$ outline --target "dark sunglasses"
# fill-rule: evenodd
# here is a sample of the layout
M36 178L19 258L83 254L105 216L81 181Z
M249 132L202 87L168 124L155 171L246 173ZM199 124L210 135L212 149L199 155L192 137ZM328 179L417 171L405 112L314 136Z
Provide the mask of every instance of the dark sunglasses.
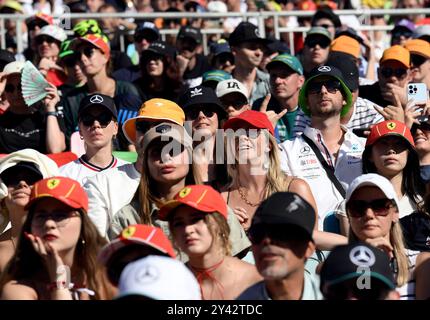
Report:
M137 120L135 123L136 131L137 131L144 134L145 133L156 124L158 123L156 122L152 122L143 120Z
M381 68L381 74L386 78L388 78L394 75L394 76L398 78L402 78L406 75L407 71L407 69L401 68L395 68L397 69L389 68Z
M415 135L418 129L419 129L424 132L430 132L430 124L426 122L423 122L419 124L414 123L411 129L412 136L413 135Z
M315 25L312 27L322 27L326 29L332 28L336 27L334 25L326 24L322 24L320 25Z
M203 107L197 108L193 108L185 112L187 120L188 119L197 119L201 111L205 116L206 117L210 118L211 117L216 113L213 107L209 106L205 106Z
M305 41L305 45L309 47L309 48L313 48L317 46L315 45L319 45L321 48L326 49L330 44L330 40L329 40L325 38L307 38Z
M35 172L29 171L24 171L26 170L18 172L14 171L8 172L4 174L1 175L1 178L6 186L14 186L19 185L20 181L24 181L30 186L35 184L35 183L43 178L39 174L38 176Z
M81 59L82 55L85 55L87 58L91 58L94 53L95 49L96 48L90 47L86 47L79 49L76 53L76 54L79 60Z
M411 31L402 30L400 31L394 31L396 32L392 33L392 37L395 38L400 38L402 36L406 38L411 38L413 34Z
M383 198L381 199L376 199L371 201L357 200L351 200L346 204L346 208L349 215L350 216L355 218L359 218L364 216L368 208L372 209L375 215L380 216L387 216L389 213L389 209L396 206L394 200Z
M240 110L244 105L248 104L248 102L244 100L239 99L239 100L221 99L220 99L224 107L226 108L230 106L231 106L236 110Z
M51 44L57 41L53 38L48 36L39 36L35 38L36 45L40 45L44 43L44 42L48 42L46 43Z
M308 84L308 93L311 94L317 94L321 93L322 86L324 86L326 90L330 93L335 93L339 90L341 89L341 85L340 81L336 80L332 79L334 80L320 81L322 82L313 81Z
M417 55L412 54L411 57L411 62L412 66L417 67L421 66L421 65L427 61L428 60L424 57L423 56Z
M14 93L17 88L18 91L22 91L22 88L20 83L16 86L12 84L8 83L10 84L6 84L5 88L5 92L10 93Z
M274 243L279 242L283 243L291 241L304 241L309 240L309 236L305 232L305 231L295 226L281 225L262 224L251 227L249 231L249 236L251 243L255 245L261 243L265 237L270 238Z
M79 57L75 54L71 54L73 55L68 56L65 58L63 58L62 62L64 65L64 66L72 68L73 67L79 62Z
M104 128L108 126L112 120L112 114L108 113L109 112L105 112L95 116L91 114L88 113L81 115L80 120L84 125L88 127L92 126L95 121L97 120L102 128Z

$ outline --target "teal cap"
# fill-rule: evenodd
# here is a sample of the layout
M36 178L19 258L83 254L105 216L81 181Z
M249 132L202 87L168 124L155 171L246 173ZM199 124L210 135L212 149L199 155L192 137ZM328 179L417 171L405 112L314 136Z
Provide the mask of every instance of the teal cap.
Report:
M205 72L202 76L202 83L204 83L210 81L220 82L220 81L232 79L232 75L230 73L220 70L212 70Z
M303 75L303 67L299 60L296 57L289 54L280 54L275 57L267 64L266 68L270 71L269 69L273 67L275 64L282 63L284 64L297 73L301 75Z

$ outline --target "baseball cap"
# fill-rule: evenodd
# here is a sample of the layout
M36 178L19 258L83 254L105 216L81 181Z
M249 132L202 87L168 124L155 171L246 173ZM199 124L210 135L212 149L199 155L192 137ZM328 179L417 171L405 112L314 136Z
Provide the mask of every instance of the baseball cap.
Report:
M269 37L268 39L270 42L266 46L269 53L277 53L279 54L290 53L290 49L286 43L277 39Z
M29 174L33 176L35 181L43 179L43 175L42 174L38 168L35 163L27 161L20 161L14 165L10 167L9 167L0 173L0 177L5 183L7 185L11 178L15 177L20 173L24 171L28 172Z
M326 28L322 27L314 26L316 27L312 27L308 32L307 31L306 38L310 36L316 35L320 35L325 37L332 41L332 35Z
M126 120L123 125L122 129L127 139L132 143L136 143L136 122L138 119L142 119L150 121L167 121L175 123L178 125L183 126L185 121L185 115L181 107L179 107L176 103L166 99L157 98L153 98L144 102L140 107L139 112L137 116Z
M54 23L53 18L53 17L47 14L40 12L39 12L34 15L30 17L25 20L26 25L29 25L39 20L46 24L47 25L51 25Z
M359 88L359 72L358 67L354 58L349 54L343 52L337 51L333 51L329 53L329 55L326 64L338 68L342 72L346 86L350 89L351 92Z
M141 35L143 36L150 41L156 41L160 38L160 34L158 29L153 22L145 21L145 22L138 24L137 28L135 30L134 36L136 39L136 36Z
M333 40L330 47L330 51L335 52L343 52L349 54L355 58L358 59L360 56L361 49L360 44L356 39L350 37L345 35L341 35Z
M400 208L399 201L396 193L392 184L389 180L382 176L374 173L370 173L368 174L364 174L359 176L352 181L346 193L346 202L347 204L355 191L360 188L365 186L378 187L384 194L388 199L394 200L398 208Z
M415 24L411 21L407 19L402 19L396 23L392 31L392 33L394 33L396 29L400 29L404 28L412 32L416 31L415 30Z
M177 37L177 39L181 39L190 38L194 40L197 44L201 44L202 42L202 35L200 29L195 28L190 26L182 26L179 31Z
M241 22L233 31L230 35L228 41L230 46L234 46L244 42L252 41L255 42L257 41L266 44L269 42L267 39L261 37L259 30L257 26L249 22Z
M408 40L404 45L404 46L411 54L415 54L423 56L427 58L428 59L430 59L430 43L424 40L418 39L411 39L413 40Z
M356 30L348 26L345 25L341 27L336 29L335 35L335 39L341 36L347 36L354 39L360 43L361 44L363 44L363 39L358 33Z
M320 8L317 10L312 18L311 25L314 26L315 22L319 20L325 18L331 20L336 28L340 27L341 26L341 22L339 16L335 13L328 7L322 7L324 8Z
M341 116L344 116L348 111L352 104L352 96L351 92L345 83L345 80L341 71L335 67L326 65L317 67L312 70L308 78L302 87L299 94L299 105L307 116L311 115L309 108L308 108L306 99L307 93L307 89L310 82L315 79L322 76L328 76L337 79L340 83L345 97L346 103L342 108L341 112Z
M210 186L206 185L188 185L178 192L171 201L166 202L160 209L158 216L160 220L168 220L172 211L181 205L185 205L206 213L210 213L217 212L227 219L227 205L219 192L218 192Z
M274 130L273 126L265 113L253 110L246 110L240 114L236 117L231 118L224 123L223 130L231 129L236 130L240 128L245 124L248 124L257 129L267 129L274 137Z
M223 39L215 43L212 43L210 46L210 53L214 56L216 56L222 53L231 53L231 49L227 41Z
M200 105L212 105L217 107L219 117L225 117L226 113L224 109L222 104L213 89L208 87L202 86L196 86L185 91L179 99L179 105L185 110L193 106Z
M229 73L222 70L211 70L204 73L203 72L202 79L202 83L204 84L207 82L213 81L217 83L222 82L220 81L232 79L232 75Z
M110 97L100 93L94 93L96 94L91 94L86 96L81 100L78 111L78 118L89 108L95 106L100 106L110 111L111 114L117 119L118 116L114 100Z
M23 68L24 68L25 62L21 61L14 61L9 63L4 67L3 72L4 74L9 75L15 73L21 73Z
M44 35L48 36L60 42L62 42L67 39L67 35L65 31L61 28L55 25L47 25L43 27L42 27L40 31L37 35L36 38L37 38Z
M66 40L61 43L60 50L58 57L60 59L62 59L75 53L75 51L71 49L72 40Z
M2 63L5 65L10 63L16 61L14 54L7 50L1 49L0 50L0 63Z
M388 120L379 123L375 125L371 128L370 133L366 141L366 147L373 145L380 139L387 136L397 136L407 141L411 148L415 148L414 140L411 133L410 129L403 123L399 121L395 120Z
M176 51L175 48L174 48L163 41L155 41L150 44L148 48L142 51L141 55L141 59L144 60L149 56L154 53L162 56L165 57L169 56L173 59L175 55Z
M429 39L430 37L430 25L419 25L421 26L417 26L413 35L414 38L417 39Z
M213 12L224 13L228 12L228 8L225 2L218 0L212 0L214 1L210 1L207 5L207 9L209 12Z
M192 149L192 139L186 131L184 127L173 123L163 122L153 127L146 132L144 136L142 144L142 149L144 153L148 147L154 140L159 139L163 141L168 141L171 139L175 140L181 144L188 149Z
M321 269L320 278L320 284L321 292L325 293L330 286L352 279L357 278L363 275L363 270L360 268L366 268L366 273L374 279L381 281L387 288L393 290L396 288L393 274L390 268L390 261L388 256L384 251L363 242L353 242L355 243L335 247L324 262Z
M35 183L31 192L29 203L24 207L28 211L39 199L46 198L54 198L74 209L84 209L87 213L88 209L88 196L78 181L65 177L56 176L56 177L46 178Z
M73 40L72 47L74 49L76 49L79 44L84 43L89 43L100 50L105 54L105 56L109 58L110 54L110 50L109 45L100 35L92 34L86 34L85 36L77 38Z
M103 247L98 256L98 261L105 266L109 261L113 254L122 248L132 244L138 244L151 247L172 258L175 259L176 257L172 244L165 234L160 228L154 226L139 224L134 225L130 225L121 232L119 236Z
M21 4L17 1L13 0L8 0L1 5L0 4L0 9L7 8L12 9L18 12L23 13L23 8Z
M248 102L248 92L244 84L239 81L235 79L230 79L228 80L224 80L218 83L217 87L216 88L216 94L218 98L221 98L228 94L234 93L238 93L241 94Z
M403 47L399 45L395 45L383 51L383 55L380 61L380 65L389 60L394 60L399 62L403 64L406 68L410 68L410 54L408 50Z
M75 25L73 29L74 35L78 37L82 37L88 34L93 34L101 36L103 32L96 19L87 19L79 22Z
M303 69L302 65L298 59L294 56L284 53L286 54L280 54L275 57L267 64L266 69L270 71L271 68L277 66L275 65L283 64L285 65L300 75L303 75Z
M268 225L293 225L305 231L310 240L312 237L313 231L315 224L315 211L311 205L298 194L289 192L276 192L270 196L259 205L252 220L251 229L252 229L261 224Z
M200 286L193 274L183 263L172 258L152 255L135 261L130 263L126 266L121 274L119 282L117 299L127 298L129 296L143 296L155 300L201 300Z

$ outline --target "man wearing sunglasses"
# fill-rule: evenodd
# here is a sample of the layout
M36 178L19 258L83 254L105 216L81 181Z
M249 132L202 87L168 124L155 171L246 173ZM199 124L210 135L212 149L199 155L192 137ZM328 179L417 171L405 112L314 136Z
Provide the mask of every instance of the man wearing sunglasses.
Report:
M237 300L321 300L318 278L305 269L306 260L311 257L316 248L312 236L315 223L315 212L311 205L297 194L288 192L279 192L272 195L260 204L253 218L249 233L256 266L264 280L250 287L239 296Z
M404 47L410 52L411 56L411 72L412 82L426 83L428 89L430 87L430 43L424 40L418 39L414 39L406 42Z
M397 106L397 102L396 99L398 99L404 109L407 103L407 84L411 81L410 68L410 52L402 46L396 45L385 50L379 63L378 74L378 81L371 85L364 85L359 87L359 96L369 100L381 107L393 106Z
M299 104L304 114L310 117L312 123L304 129L303 133L292 140L287 140L281 144L281 167L289 175L301 177L308 182L317 204L318 212L318 228L322 230L324 220L328 212L332 211L340 201L344 199L345 188L358 176L362 173L362 166L361 159L364 148L365 140L358 137L341 124L341 117L347 114L352 104L352 95L345 82L345 78L340 70L330 65L324 65L313 70L299 93Z
M330 32L326 29L322 27L312 27L308 32L304 42L304 46L303 50L301 54L301 61L304 68L304 74L306 78L309 74L309 72L315 68L325 64L328 57L331 42L333 38Z

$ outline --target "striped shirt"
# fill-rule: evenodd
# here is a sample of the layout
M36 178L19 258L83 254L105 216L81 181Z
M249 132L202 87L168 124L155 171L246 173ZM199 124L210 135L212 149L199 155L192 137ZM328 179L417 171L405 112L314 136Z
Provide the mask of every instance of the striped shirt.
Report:
M364 128L368 128L372 125L384 121L384 119L373 107L374 103L364 98L358 97L354 106L354 110L350 120L346 126L351 132L354 129ZM302 134L306 126L310 125L311 121L309 117L305 115L301 109L300 109L296 116L295 125L292 137L296 137L298 135Z
M409 262L409 278L407 283L402 286L397 288L396 290L400 295L400 299L403 300L415 300L416 297L415 292L416 286L416 282L414 274L416 262L416 259L420 251L416 251L408 249L404 249L406 250L406 254Z

